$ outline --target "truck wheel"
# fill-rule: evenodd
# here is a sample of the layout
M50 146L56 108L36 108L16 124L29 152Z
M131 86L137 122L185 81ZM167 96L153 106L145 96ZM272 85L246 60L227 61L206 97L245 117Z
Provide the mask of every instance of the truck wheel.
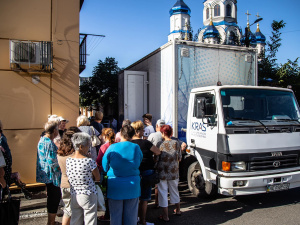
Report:
M193 162L189 167L187 177L189 190L197 197L202 198L212 197L216 195L217 191L217 189L216 185L204 180L200 166L198 162Z

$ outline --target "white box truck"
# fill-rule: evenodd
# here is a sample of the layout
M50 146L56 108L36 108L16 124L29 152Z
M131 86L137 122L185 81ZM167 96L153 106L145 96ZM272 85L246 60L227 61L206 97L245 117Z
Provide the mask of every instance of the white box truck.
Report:
M189 102L187 125L187 141L189 154L185 157L189 190L199 197L212 195L218 193L225 195L245 195L285 190L300 186L300 125L299 120L300 116L299 107L294 95L290 89L267 87L230 85L195 88L191 92Z
M255 50L243 47L224 45L204 44L188 41L180 41L171 41L134 63L119 74L119 123L125 118L132 120L142 119L143 113L151 113L153 117L153 124L159 119L164 119L166 123L172 126L174 130L174 135L185 141L186 132L181 132L181 129L186 127L187 120L188 102L190 92L193 88L214 85L219 81L224 85L257 85L257 58Z
M206 196L218 193L226 195L243 195L267 192L291 188L300 186L299 168L300 134L298 105L291 90L262 87L257 87L257 57L255 49L235 46L202 44L193 42L178 41L171 41L125 69L119 76L119 101L120 123L125 117L133 121L141 118L144 113L151 113L153 117L153 125L160 117L173 127L173 135L187 142L189 151L181 164L181 176L187 178L190 190L198 196ZM222 86L214 86L219 82ZM187 130L187 135L182 130Z

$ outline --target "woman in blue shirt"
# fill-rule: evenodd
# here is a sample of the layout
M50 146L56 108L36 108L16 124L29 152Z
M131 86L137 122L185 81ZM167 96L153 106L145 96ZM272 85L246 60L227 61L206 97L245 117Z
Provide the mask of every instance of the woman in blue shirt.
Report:
M142 151L138 145L130 142L131 139L135 133L134 129L131 126L127 125L121 128L121 142L113 144L107 150L103 158L102 165L105 172L107 172L108 180L107 199L108 197L110 211L111 225L122 225L122 217L124 225L131 225L137 223L138 209L138 202L141 190L140 189L140 176L139 167L143 157Z
M38 144L37 155L36 178L37 182L45 183L47 187L47 201L48 221L48 225L55 225L55 218L59 204L61 196L60 185L61 177L61 173L58 162L57 157L57 147L53 141L55 137L59 134L57 122L51 121L45 124L45 135L41 137Z

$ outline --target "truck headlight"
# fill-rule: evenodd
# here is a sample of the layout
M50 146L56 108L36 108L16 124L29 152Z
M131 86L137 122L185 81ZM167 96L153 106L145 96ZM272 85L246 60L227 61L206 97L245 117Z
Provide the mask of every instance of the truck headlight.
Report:
M231 171L245 171L246 169L246 163L242 161L240 162L231 162Z

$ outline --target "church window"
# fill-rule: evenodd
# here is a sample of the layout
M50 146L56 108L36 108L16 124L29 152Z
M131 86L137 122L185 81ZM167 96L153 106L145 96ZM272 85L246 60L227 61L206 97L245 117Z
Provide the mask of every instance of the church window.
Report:
M206 19L209 19L209 8L207 8L206 11Z
M231 6L229 3L226 7L226 15L227 17L231 17L232 11Z
M220 6L218 3L214 8L214 14L215 18L216 16L220 16Z

